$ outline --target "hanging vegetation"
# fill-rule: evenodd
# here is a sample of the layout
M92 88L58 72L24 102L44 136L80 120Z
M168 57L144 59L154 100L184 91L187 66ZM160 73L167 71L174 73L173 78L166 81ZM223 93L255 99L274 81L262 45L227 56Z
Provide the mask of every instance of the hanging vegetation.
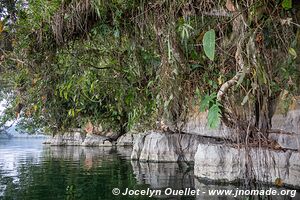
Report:
M3 121L17 117L21 117L23 125L30 129L43 128L54 134L68 128L81 127L88 122L96 125L101 124L107 129L113 129L122 134L133 128L155 127L157 121L166 121L174 126L173 131L181 132L184 123L195 102L201 111L208 111L208 125L215 128L221 122L239 132L239 140L243 142L260 142L265 139L268 133L273 131L271 121L279 98L283 92L290 97L299 94L300 77L299 70L299 6L296 2L275 0L244 0L240 1L228 0L209 1L195 0L175 0L153 1L123 0L112 1L92 0L45 1L36 0L18 8L16 20L12 25L4 25L4 29L10 34L13 50L3 50L3 57L1 61L1 75L12 87L10 106L6 111ZM21 5L21 1L15 1Z

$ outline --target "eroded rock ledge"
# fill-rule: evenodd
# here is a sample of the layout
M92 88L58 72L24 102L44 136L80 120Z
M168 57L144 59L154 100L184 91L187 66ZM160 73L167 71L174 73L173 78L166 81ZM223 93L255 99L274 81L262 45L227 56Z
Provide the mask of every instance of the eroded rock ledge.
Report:
M77 130L75 131L69 132L62 134L58 134L44 142L45 144L49 144L52 146L110 146L114 145L108 140L108 137L92 134L85 134L80 131L81 130Z
M146 162L150 161L151 162L169 162L186 161L191 162L189 161L194 161L194 157L197 150L199 144L201 143L205 144L206 143L222 143L217 140L212 138L189 134L169 134L158 132L152 131L151 131L138 135L134 141L133 152L132 150L131 160L137 160Z
M132 146L133 144L134 139L139 134L128 133L124 135L123 135L115 142L111 142L108 136L105 135L89 134L84 133L81 129L74 129L73 131L67 132L63 134L58 134L51 138L47 139L44 143L44 144L48 144L52 146L83 146L98 147L96 146L105 147L110 147L115 145L118 146Z
M281 180L286 186L300 187L300 152L288 150L286 151L280 151L258 148L240 148L240 149L224 145L214 144L199 144L195 157L195 163L194 172L197 177L220 181L231 182L241 180L246 178L258 181L270 183L274 184L276 180Z
M300 187L300 155L299 151L287 150L282 151L251 147L247 148L234 148L222 141L219 141L212 138L202 137L197 135L183 134L168 134L151 131L141 134L139 134L135 140L133 150L131 156L131 160L138 160L144 162L166 162L191 161L195 161L195 169L194 173L196 177L225 182L233 182L247 178L258 181L272 183L274 184L276 180L281 180L286 185L294 187Z

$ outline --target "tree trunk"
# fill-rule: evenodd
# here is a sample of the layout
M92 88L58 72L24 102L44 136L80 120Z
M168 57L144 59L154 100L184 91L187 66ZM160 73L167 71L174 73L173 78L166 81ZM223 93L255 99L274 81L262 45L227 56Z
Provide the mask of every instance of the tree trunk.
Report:
M263 133L266 137L269 130L272 129L272 118L276 110L278 98L279 98L280 92L274 94L270 96L269 97L269 92L267 86L262 86L260 90L258 90L257 94L257 98L255 104L255 126L259 132Z

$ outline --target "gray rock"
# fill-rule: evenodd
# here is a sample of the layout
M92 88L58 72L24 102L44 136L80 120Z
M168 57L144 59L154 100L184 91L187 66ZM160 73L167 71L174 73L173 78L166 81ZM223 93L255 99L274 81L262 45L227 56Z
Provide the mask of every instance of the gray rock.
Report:
M66 133L62 135L63 134L58 134L51 138L46 140L44 143L45 144L49 144L53 146L76 146L81 145L84 140L85 135L80 132L66 132Z
M111 147L112 145L112 144L109 140L108 142L108 137L92 134L87 134L86 137L81 145L84 146L96 146Z
M179 160L179 155L177 152L176 145L173 140L168 138L166 134L159 133L155 132L153 132L148 135L145 138L142 150L141 149L139 160L142 161L146 161L163 162L161 161L175 162Z
M163 133L152 131L147 132L137 136L134 142L131 158L133 160L147 161L156 162L166 162L189 161L194 161L194 156L198 147L199 143L203 142L214 141L212 139L204 138L196 135L186 134L173 134Z
M108 137L104 136L97 135L93 134L88 134L86 135L80 132L68 132L64 134L58 134L51 138L45 141L44 144L49 144L52 146L95 146L106 147L110 147L113 145L112 144L108 139Z
M264 182L274 183L277 178L281 179L285 185L296 187L300 187L300 157L299 152L285 151L287 152L270 150L259 148L252 148L247 151L244 147L240 149L218 144L199 144L195 157L195 163L194 172L195 176L202 178L206 178L214 180L230 182L246 178L246 176L251 179Z
M300 150L300 134L293 134L275 133L270 133L269 135L269 139L276 141L282 148L287 149L296 150Z
M240 157L238 149L234 149L221 145L215 145L199 144L198 149L195 156L195 174L197 177L213 179L214 180L220 180L233 181L238 178L242 178L243 173L241 170L244 164L239 161Z
M118 138L116 145L119 146L133 146L133 144L134 138L135 138L137 134L131 133L129 133L131 132L127 133Z
M277 114L273 116L272 121L272 128L275 129L283 130L285 132L289 132L292 134L278 133L270 133L269 135L269 139L276 141L280 146L286 149L296 150L300 150L300 109L295 109L297 110L291 110L285 115L281 114Z
M63 138L63 135L59 134L55 135L52 139L51 137L50 142L48 139L48 143L53 146L61 146L66 145L66 143Z
M145 133L141 133L136 136L134 140L133 151L132 149L131 159L134 160L139 160L141 152L143 148L145 140L145 137L150 133L146 132Z
M194 112L193 114L188 117L185 124L183 125L182 132L203 136L210 137L226 139L230 139L235 140L235 136L234 131L230 129L221 123L218 128L214 129L209 128L207 125L207 112Z
M44 144L51 144L51 143L53 139L53 137L50 137L46 139L43 143Z
M297 110L293 110L289 111L286 115L281 114L277 114L273 116L272 121L272 128L276 129L280 129L285 131L288 132L293 132L300 135L300 109L295 109Z
M63 139L66 144L67 145L72 146L76 146L81 145L84 140L85 136L80 132L68 132L63 135Z

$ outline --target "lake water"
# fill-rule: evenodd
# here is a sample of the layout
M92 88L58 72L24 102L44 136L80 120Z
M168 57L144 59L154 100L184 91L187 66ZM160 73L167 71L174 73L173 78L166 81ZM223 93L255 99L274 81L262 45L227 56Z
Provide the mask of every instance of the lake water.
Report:
M236 198L229 196L210 196L206 193L211 189L234 189L238 186L228 185L215 185L200 181L193 176L193 167L184 163L144 163L134 162L129 160L131 148L113 148L105 147L101 148L75 147L55 147L42 144L43 140L39 139L20 139L0 140L0 199L20 199L41 200L52 199L58 200L62 199L73 200L81 199L85 200L102 199L100 200L123 199L203 199L208 200L213 199L239 199L244 200L251 199L300 199L299 193L293 198L289 196L261 197L250 198L245 196ZM166 191L166 188L170 188L174 191L188 188L201 190L206 192L196 196L187 196L157 195L151 198L146 195L142 196L120 195L116 196L111 193L114 188L118 188L121 192L125 192L126 188L137 191L145 190L160 191Z

